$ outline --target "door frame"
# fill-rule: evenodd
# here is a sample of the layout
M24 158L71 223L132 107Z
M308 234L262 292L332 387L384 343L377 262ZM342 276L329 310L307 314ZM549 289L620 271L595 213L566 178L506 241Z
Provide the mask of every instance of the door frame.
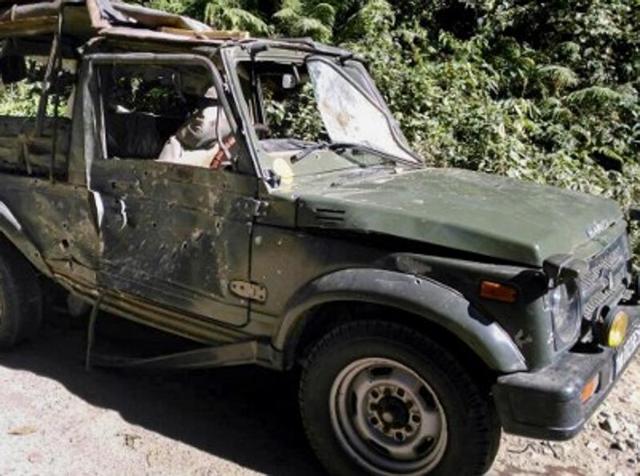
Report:
M86 55L82 70L84 74L82 87L84 112L83 116L86 186L88 190L92 209L100 241L104 243L101 228L106 212L99 191L92 189L92 180L96 163L109 162L106 142L103 98L94 81L96 66L157 64L168 65L188 65L201 66L208 71L218 94L220 104L228 118L232 133L242 142L237 120L232 111L219 70L209 58L196 54L154 53L95 53ZM249 303L245 302L242 306L244 317L240 318L238 306L226 304L220 301L221 307L232 306L237 312L231 311L236 316L227 322L212 315L210 320L199 314L195 314L186 309L172 308L174 313L184 314L185 319L198 319L202 326L204 318L210 326L220 325L232 327L244 326L249 323ZM241 197L236 197L238 211L243 214L250 209L252 200L258 193L258 178L253 174L236 174L236 180L246 192L250 189L252 193L246 193L246 204ZM167 307L163 304L151 302L143 295L124 292L127 300L139 302L141 308L157 307L158 311ZM194 174L203 173L228 173L221 171L196 170ZM245 275L247 280L250 275L250 257ZM247 252L250 256L251 233L248 238L248 247ZM246 215L247 222L253 222L253 216ZM175 164L175 167L190 168L189 166Z

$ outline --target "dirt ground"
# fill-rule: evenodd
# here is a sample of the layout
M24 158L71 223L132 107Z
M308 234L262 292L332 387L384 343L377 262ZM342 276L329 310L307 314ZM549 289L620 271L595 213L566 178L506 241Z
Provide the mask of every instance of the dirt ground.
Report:
M265 474L284 475L318 475L323 474L306 444L297 416L291 381L284 376L260 369L241 368L189 373L155 374L97 370L86 372L83 367L83 330L48 324L39 339L7 354L0 354L0 475L235 475ZM578 438L566 443L549 443L504 436L499 456L490 475L640 475L640 359L636 358L604 406Z

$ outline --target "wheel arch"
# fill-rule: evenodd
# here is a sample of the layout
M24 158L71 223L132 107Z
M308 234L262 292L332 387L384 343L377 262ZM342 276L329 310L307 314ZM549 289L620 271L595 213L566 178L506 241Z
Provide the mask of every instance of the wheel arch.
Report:
M40 272L48 276L50 275L50 271L37 247L28 236L20 222L5 203L0 200L0 243L4 243L29 262Z
M273 339L273 345L284 353L285 367L291 368L309 343L336 325L349 320L371 318L367 311L373 311L376 318L400 323L443 339L463 352L479 357L486 368L492 371L507 373L526 370L526 361L511 338L498 323L483 316L458 292L430 279L387 270L369 269L348 269L326 275L308 284L294 296Z

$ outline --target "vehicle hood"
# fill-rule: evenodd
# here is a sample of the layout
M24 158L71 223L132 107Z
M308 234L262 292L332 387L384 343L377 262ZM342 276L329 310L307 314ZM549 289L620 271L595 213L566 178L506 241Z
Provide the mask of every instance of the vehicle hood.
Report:
M394 236L523 264L539 266L552 255L573 253L576 249L623 219L622 211L615 201L579 193L503 177L456 169L422 169L417 171L393 173L352 180L318 179L303 182L296 186L295 195L298 199L297 226L302 227L335 228Z

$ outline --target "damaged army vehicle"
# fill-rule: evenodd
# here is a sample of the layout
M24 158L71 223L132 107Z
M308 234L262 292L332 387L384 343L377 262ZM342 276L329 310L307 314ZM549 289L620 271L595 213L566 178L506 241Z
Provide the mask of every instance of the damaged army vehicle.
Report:
M620 208L610 200L462 170L427 168L411 150L362 63L349 52L305 40L253 39L242 33L219 31L189 19L109 0L65 1L5 5L0 14L2 88L14 100L11 114L0 116L0 346L5 349L35 334L41 319L44 283L53 282L94 306L92 324L99 309L198 342L196 350L157 357L116 361L127 366L199 368L252 363L283 371L301 368L299 408L312 447L331 474L479 474L491 467L502 431L558 441L576 435L613 386L640 345L637 278L632 274L627 226Z

